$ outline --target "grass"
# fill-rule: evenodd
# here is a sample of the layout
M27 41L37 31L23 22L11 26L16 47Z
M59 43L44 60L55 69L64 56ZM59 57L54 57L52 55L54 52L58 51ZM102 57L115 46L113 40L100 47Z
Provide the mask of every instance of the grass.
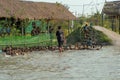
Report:
M23 36L10 36L0 37L0 48L4 47L8 45L10 45L18 47L32 46L45 46L46 45L47 46L52 45L56 45L56 40L54 36L53 39L53 43L51 43L50 35L46 33L45 34L41 34L36 36L29 36L31 35Z

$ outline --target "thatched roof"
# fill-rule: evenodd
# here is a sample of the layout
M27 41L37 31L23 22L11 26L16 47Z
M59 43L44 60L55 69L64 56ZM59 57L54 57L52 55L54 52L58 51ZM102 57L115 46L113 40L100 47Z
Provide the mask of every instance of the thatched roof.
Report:
M0 17L10 17L12 16L16 18L19 18L23 19L27 18L32 19L57 19L68 20L72 20L76 19L76 17L62 5L58 3L53 3L37 2L24 1L16 0L0 0Z
M110 2L106 2L103 8L103 13L110 15L119 15L120 17L120 1L114 1Z

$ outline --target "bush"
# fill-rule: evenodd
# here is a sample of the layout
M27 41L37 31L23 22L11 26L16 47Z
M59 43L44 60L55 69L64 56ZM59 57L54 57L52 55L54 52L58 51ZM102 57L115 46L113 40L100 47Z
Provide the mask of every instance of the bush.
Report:
M81 27L80 27L76 29L75 29L72 33L67 36L67 44L74 44L78 42L84 42L85 40L83 31ZM91 34L90 35L91 38L93 35L96 40L96 42L102 44L100 43L111 44L111 40L104 34L100 31L96 30L92 28L93 33Z

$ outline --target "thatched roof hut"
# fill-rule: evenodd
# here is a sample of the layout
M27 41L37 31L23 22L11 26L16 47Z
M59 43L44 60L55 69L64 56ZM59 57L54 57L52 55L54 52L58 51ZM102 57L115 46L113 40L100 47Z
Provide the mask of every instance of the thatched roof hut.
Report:
M17 0L0 0L0 17L12 17L24 19L26 18L31 19L55 19L70 20L75 20L76 18L69 10L62 5L58 3L53 3L37 2L23 1Z
M111 26L113 31L116 31L116 27L114 26L119 26L117 28L119 31L120 34L120 1L112 1L110 2L106 2L103 8L103 11L102 12L109 16L109 17L111 20ZM118 23L119 23L119 24L118 25Z
M103 13L107 14L108 15L116 15L120 16L120 1L112 1L110 2L106 2L103 8Z

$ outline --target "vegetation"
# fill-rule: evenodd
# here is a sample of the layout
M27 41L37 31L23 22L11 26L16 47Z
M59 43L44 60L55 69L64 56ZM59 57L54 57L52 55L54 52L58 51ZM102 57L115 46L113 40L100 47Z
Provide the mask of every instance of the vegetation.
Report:
M47 45L47 46L52 45L57 45L56 40L55 33L57 29L57 26L61 25L67 39L68 44L75 44L77 42L82 42L86 39L84 39L84 34L82 30L82 26L84 25L84 22L89 22L93 24L94 25L100 25L105 24L102 26L106 26L104 27L111 29L111 25L110 21L106 15L105 18L106 19L108 19L103 22L105 23L102 23L102 15L98 12L96 13L95 14L88 17L83 16L79 17L79 20L74 21L74 27L70 27L72 22L71 21L55 20L51 20L48 22L45 20L39 20L41 21L40 26L41 28L45 28L44 29L40 29L45 33L41 33L40 35L35 36L31 36L31 34L29 33L26 34L24 31L24 27L25 28L30 24L30 20L26 19L27 20L17 20L13 18L5 19L7 18L2 18L0 21L0 28L8 28L8 26L11 30L10 35L5 33L5 35L4 35L4 31L2 31L2 33L3 35L0 35L1 37L0 36L0 41L1 47L3 47L7 45L20 46L24 47L27 46L31 46L44 45L42 46ZM94 30L94 34L93 34L95 38L96 38L98 43L103 43L110 44L111 42L111 40L105 35L101 32L96 30ZM47 31L49 25L53 27L54 28L53 33L54 34L53 38L53 42L51 44L50 36ZM19 21L21 22L19 24L15 24Z
M20 47L33 46L45 46L56 45L56 40L54 36L53 39L52 43L51 44L50 35L45 33L46 34L42 34L35 36L28 35L26 36L9 36L0 38L0 46L1 44L0 48L4 47L8 45L11 45L16 47Z
M95 13L93 15L89 16L85 17L87 16L80 16L79 20L80 18L80 22L82 25L85 21L93 23L95 25L97 25L102 26L111 30L115 32L120 33L119 25L120 27L119 21L120 23L119 17L115 16L111 16L105 15L99 12Z
M83 30L82 32L82 27L80 27L78 28L71 33L71 34L67 36L67 44L75 44L77 42L81 43L85 41L85 37L83 36L85 36ZM96 39L96 43L103 44L103 43L106 44L111 44L111 40L104 34L100 31L93 29L93 31L94 31L92 35L91 33L89 37L94 37Z

